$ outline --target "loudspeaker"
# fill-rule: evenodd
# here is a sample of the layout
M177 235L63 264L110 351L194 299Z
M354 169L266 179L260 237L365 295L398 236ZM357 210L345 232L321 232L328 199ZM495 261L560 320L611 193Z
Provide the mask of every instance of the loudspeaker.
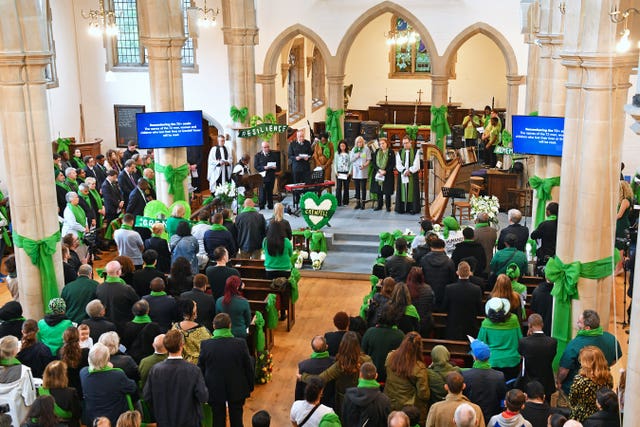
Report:
M378 138L380 127L380 123L377 121L363 121L361 124L361 133L366 142L373 140Z
M464 145L463 137L464 133L462 126L458 125L454 125L451 129L451 144L455 150L463 147Z
M344 120L344 137L349 147L353 146L355 142L355 138L360 135L361 125L362 122L359 120Z

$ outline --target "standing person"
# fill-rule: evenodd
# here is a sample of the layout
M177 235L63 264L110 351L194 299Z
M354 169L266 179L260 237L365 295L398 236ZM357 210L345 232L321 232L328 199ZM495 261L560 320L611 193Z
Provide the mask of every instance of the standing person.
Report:
M465 385L463 376L458 372L451 372L443 378L443 393L446 397L432 405L429 411L425 427L431 427L450 426L454 425L454 415L458 407L464 404L470 405L477 421L477 426L481 427L485 426L484 416L480 407L469 400L463 393Z
M157 261L156 268L167 275L170 271L171 267L171 255L168 243L162 236L165 231L165 227L163 223L157 222L152 225L151 230L152 233L150 238L144 240L144 250L155 250L157 254Z
M569 401L571 405L571 411L570 418L581 422L599 410L596 404L596 394L597 390L603 387L613 388L613 381L608 364L603 353L598 347L592 346L586 346L580 350L579 358L580 368L571 385L569 396Z
M596 404L599 410L583 421L583 427L620 427L620 414L618 396L610 388L603 387L596 392Z
M16 421L16 425L20 424L18 420L24 420L29 406L31 406L36 398L36 390L33 381L32 373L30 368L20 363L16 358L19 348L19 342L17 338L13 336L7 336L0 339L0 397L4 403L8 403L11 419Z
M521 411L522 416L532 424L532 427L547 427L547 423L551 410L550 406L545 400L545 393L543 385L537 381L529 381L524 389L527 398L525 404L525 406Z
M237 242L240 250L239 257L247 259L261 259L261 249L263 240L266 236L266 222L264 216L255 209L255 205L252 199L246 199L244 203L244 207L241 212L237 217L235 223L238 231Z
M371 357L374 364L378 372L377 378L380 382L385 383L387 375L385 365L386 359L390 351L397 349L404 339L404 334L397 326L393 318L394 314L393 308L387 303L383 308L380 316L375 326L368 328L361 340L362 350Z
M338 202L338 206L348 205L349 201L349 186L351 170L351 161L348 146L345 140L341 140L338 144L338 150L334 157L333 168L336 175L336 197Z
M156 251L152 249L146 249L142 255L144 264L143 268L134 272L130 283L137 293L139 297L142 297L149 294L151 281L156 278L160 278L164 283L165 279L165 274L156 268L158 255Z
M165 227L169 238L176 234L177 228L180 223L188 220L185 219L186 211L184 205L180 204L176 204L172 209L171 216L167 218Z
M138 367L140 375L139 386L140 390L144 390L145 385L150 371L153 366L167 359L168 355L163 343L165 334L160 334L155 337L152 345L154 350L153 354L142 359Z
M292 233L292 229L290 224L288 220L284 218L284 205L281 203L275 203L273 210L273 216L268 222L267 227L267 231L270 226L275 223L281 223L284 227L285 232L285 236L291 241L293 236Z
M199 273L199 266L197 256L199 250L199 246L196 238L191 235L191 227L189 223L185 221L183 221L178 224L176 232L170 239L170 245L172 253L172 262L175 262L179 257L183 257L189 261L192 275Z
M122 163L126 162L130 159L135 155L140 154L137 150L137 145L135 141L131 140L127 142L127 148L122 155Z
M130 317L133 304L138 301L139 298L134 289L120 278L121 270L120 262L112 261L105 266L107 276L102 284L97 287L96 296L104 306L106 313L106 318L117 325L120 332ZM89 325L92 329L94 325Z
M122 163L119 156L117 151L113 149L109 149L106 153L106 167L107 171L112 170L116 171L116 174L119 174L122 169Z
M313 152L310 142L305 139L305 133L304 129L298 129L296 133L296 141L290 143L288 150L288 157L291 165L293 176L293 181L296 183L307 183L310 179L310 162Z
M520 251L524 252L526 250L526 246L529 236L529 232L528 228L520 224L522 217L521 211L515 209L511 209L507 212L509 225L501 230L497 242L497 249L502 251L506 246L506 237L510 234L514 235L515 239L511 247L514 247ZM523 269L522 271L527 271Z
M488 422L488 426L503 427L519 426L524 427L532 427L531 423L524 418L520 412L523 408L525 406L526 396L520 389L512 389L507 392L505 398L505 411L493 416Z
M143 262L142 253L144 249L144 243L139 233L133 229L135 218L131 213L126 213L123 218L121 227L113 233L113 238L118 249L118 256L126 256L130 258L137 270L143 267Z
M223 217L221 213L216 213L213 217L212 226L204 232L203 239L203 245L208 257L210 261L214 261L214 252L217 247L222 246L226 248L232 259L237 255L237 244L232 234L223 224Z
M329 414L335 414L333 410L329 407L324 405L321 401L325 385L324 381L318 377L311 377L307 383L304 392L304 399L295 401L292 406L290 412L290 419L292 424L297 427L303 425L309 427L319 427L323 418Z
M402 237L399 238L394 241L395 250L395 254L385 260L384 265L387 276L391 277L397 282L403 282L405 281L410 270L415 264L414 260L408 253L408 245L406 240Z
M538 381L543 385L547 403L550 402L551 395L555 392L556 388L552 365L557 349L557 340L544 334L543 329L543 318L538 314L534 313L529 316L528 321L528 329L527 336L520 339L518 346L518 351L523 357L525 368L525 379L529 381Z
M95 299L98 282L93 279L93 267L87 264L82 264L78 270L78 274L77 279L65 285L62 291L61 296L65 302L67 308L66 312L69 319L78 324L88 317L85 310L88 303Z
M209 396L201 370L196 366L183 360L182 355L184 344L183 336L180 332L173 330L166 333L162 343L170 355L166 360L155 365L151 369L144 388L144 400L151 406L158 427L200 427L202 419L202 404L206 402Z
M422 268L424 277L428 279L430 285L435 295L435 305L436 309L440 310L442 306L445 292L446 285L452 283L456 280L456 268L452 260L446 255L445 248L445 241L439 238L429 240L430 251L420 259L419 265Z
M482 246L484 251L486 262L485 267L482 273L482 277L488 277L489 273L489 268L493 255L494 249L498 235L496 229L490 225L488 213L481 212L476 216L474 234L474 241L480 243Z
M281 222L274 222L269 227L265 238L262 244L262 248L264 255L264 264L266 272L266 278L271 280L280 277L284 277L288 278L290 276L292 267L291 260L293 253L293 246L286 234L285 225Z
M259 206L261 210L265 208L265 206L269 209L273 209L273 192L276 176L276 174L280 172L280 156L276 153L271 151L269 143L266 140L261 143L262 151L258 152L254 157L254 169L263 176L262 184L259 193Z
M321 133L319 142L314 145L313 152L313 158L316 168L321 167L324 173L324 179L329 181L331 177L332 165L334 158L334 147L333 143L329 141L329 135L326 133Z
M374 210L382 210L383 196L387 212L391 212L391 196L394 190L394 177L393 173L395 166L395 156L385 138L379 139L380 148L373 154L373 178L371 182L371 192L377 194L377 204Z
M395 154L395 165L399 175L396 190L396 200L395 211L401 214L405 213L414 214L420 212L420 189L418 173L420 170L420 157L412 146L412 143L409 137L405 135L402 140L403 148Z
M331 366L334 362L334 358L330 356L327 350L328 346L325 337L318 335L311 340L311 347L313 352L310 358L302 361L298 363L298 371L300 374L307 373L313 375L319 374ZM334 407L334 398L335 392L333 383L329 381L322 395L321 402L330 407ZM305 391L305 383L299 380L297 380L295 390L295 400L299 400L304 399Z
M57 416L63 424L69 427L79 427L80 423L81 409L79 396L76 388L70 386L67 376L67 364L62 361L53 361L47 365L43 375L43 383L39 391L40 396L50 396L54 399L56 408L55 412Z
M223 297L218 298L216 302L216 313L227 313L230 317L232 324L231 330L234 337L242 338L246 338L248 333L248 328L251 322L251 312L249 304L246 298L242 297L240 291L242 283L239 277L232 276L227 279Z
M203 274L195 274L193 281L193 288L189 291L183 292L180 296L181 299L189 299L195 302L198 308L195 321L211 330L212 326L212 322L215 314L215 300L212 296L205 293L209 284L207 276Z
M209 182L211 192L213 195L216 186L230 181L233 161L233 155L231 149L225 146L226 139L224 135L217 135L217 145L213 146L209 152L208 161L208 174L207 178Z
M52 355L56 355L59 349L63 344L63 333L67 328L72 326L72 322L66 317L66 306L65 301L61 298L52 298L48 304L48 313L38 323L38 329L37 338L43 343L48 346L51 351Z
M499 121L497 117L491 117L490 122L490 128L487 135L485 132L486 138L483 137L486 141L484 149L486 165L491 168L496 166L497 160L497 156L495 152L495 149L500 142L500 132Z
M462 128L464 129L464 133L465 147L472 147L476 146L477 142L478 134L477 128L480 127L480 119L475 113L474 109L471 108L468 115L464 117L462 124Z
M446 388L449 374L454 373L460 374L461 370L458 366L454 366L450 361L450 351L443 345L435 345L431 351L431 356L432 362L427 371L428 375L430 391L430 396L429 403L432 405L446 399L448 393L462 393L462 388L457 392L451 389L451 385L449 383L449 389ZM461 375L460 382L463 382Z
M136 187L136 182L139 177L137 173L136 166L135 162L130 159L125 162L123 170L119 173L118 178L118 183L122 193L125 207L128 206L129 196Z
M229 259L229 255L227 249L223 246L218 246L213 252L211 260L214 264L208 266L205 272L211 289L211 293L214 299L214 303L219 298L223 296L227 279L232 276L240 277L240 274L237 269L227 266Z
M200 179L202 159L202 147L198 146L191 146L187 148L187 162L189 166L190 179L191 186L195 189L193 190L197 192L201 191L201 183Z
M198 364L203 373L209 393L208 401L213 413L213 425L218 426L224 426L226 422L226 406L228 406L231 427L243 427L243 408L245 400L254 389L254 366L249 353L246 340L239 338L235 338L231 332L231 319L227 313L218 313L213 321L214 333L213 338L202 342L200 356Z
M105 213L105 222L107 226L115 219L117 218L119 213L124 208L124 203L121 191L118 182L118 173L113 169L108 171L105 179L101 186L101 193L103 198Z
M559 205L555 202L550 202L545 209L546 217L545 221L541 222L535 230L531 234L531 239L540 240L541 242L536 251L537 261L537 265L545 265L548 259L555 256L558 224L557 218Z
M371 152L366 145L363 136L358 136L355 140L355 144L350 153L351 171L354 182L356 203L355 209L363 209L366 201L366 184L368 179L369 169L369 165L371 162Z
M615 274L618 275L623 273L622 264L624 257L625 242L628 235L628 230L631 225L629 217L633 209L633 192L630 186L626 181L622 180L619 185L619 194L616 218L615 239L615 247L620 251L621 259L616 266Z
M68 192L65 197L67 202L67 206L64 210L64 219L61 233L63 236L70 233L82 240L84 233L90 231L87 222L87 216L85 212L79 204L79 195L75 192Z
M197 315L197 305L193 300L185 299L180 301L180 308L183 320L174 324L172 328L181 332L185 339L184 346L182 353L183 357L190 363L197 364L201 351L201 343L207 339L211 338L211 334L206 327L195 322Z

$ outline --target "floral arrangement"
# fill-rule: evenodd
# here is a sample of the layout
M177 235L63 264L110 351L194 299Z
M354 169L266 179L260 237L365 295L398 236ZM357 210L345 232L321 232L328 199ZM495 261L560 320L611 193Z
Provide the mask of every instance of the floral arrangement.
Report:
M232 203L235 199L237 195L237 189L234 182L230 181L222 184L217 185L214 190L214 196L223 202L223 204L228 205Z
M304 261L305 260L309 258L309 253L306 251L300 251L298 252L294 252L295 259L294 266L298 270L302 268Z
M479 197L473 196L470 201L471 207L471 214L474 216L480 213L486 213L489 217L489 221L493 223L498 223L498 219L497 215L499 211L500 206L498 198L495 196L481 196Z
M265 349L264 351L259 352L256 361L255 381L259 384L265 384L272 380L273 362L273 356L270 351Z
M322 252L311 251L313 252L310 252L310 258L312 262L312 266L313 270L320 270L325 259L326 259L327 254L328 253L320 251Z

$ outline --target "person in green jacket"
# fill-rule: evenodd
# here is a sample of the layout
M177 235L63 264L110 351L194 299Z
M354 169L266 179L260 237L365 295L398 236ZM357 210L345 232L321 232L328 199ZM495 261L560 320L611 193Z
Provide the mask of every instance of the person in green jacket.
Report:
M450 363L450 352L444 345L435 345L431 351L431 356L432 362L427 371L428 375L430 391L430 398L429 400L430 406L437 402L444 401L447 395L447 391L444 387L446 380L448 374L454 372L460 373L461 371L459 367Z
M44 319L39 320L38 325L39 330L37 334L37 339L49 347L53 356L56 356L58 351L63 346L63 332L69 327L73 326L72 322L66 317L66 302L61 298L54 298L49 301L48 308L51 312L45 315Z
M223 313L227 313L231 319L231 331L234 337L239 338L245 338L248 334L248 328L251 322L251 312L249 303L247 299L241 296L240 291L242 284L241 279L237 276L230 276L226 281L224 295L216 300L216 314Z
M184 207L180 204L176 204L173 208L171 215L166 221L166 226L165 224L167 235L168 233L169 238L175 234L176 234L177 228L180 222L187 221L184 217L186 212Z
M485 309L486 318L482 323L477 339L487 344L490 348L491 355L489 361L493 369L503 372L506 380L514 379L518 376L520 368L521 357L518 351L518 346L522 333L519 320L517 316L510 312L510 303L508 299L493 297L486 302Z
M489 280L490 287L492 287L498 275L505 273L508 265L515 263L518 267L520 271L527 271L527 258L524 252L518 250L515 246L517 238L514 234L510 233L504 238L505 248L497 251L494 255L490 263L490 270L491 272Z
M264 263L267 279L272 279L280 277L289 277L291 272L291 258L293 254L293 246L291 241L286 236L286 229L283 222L273 222L267 229L266 237L262 241L262 249L264 256Z

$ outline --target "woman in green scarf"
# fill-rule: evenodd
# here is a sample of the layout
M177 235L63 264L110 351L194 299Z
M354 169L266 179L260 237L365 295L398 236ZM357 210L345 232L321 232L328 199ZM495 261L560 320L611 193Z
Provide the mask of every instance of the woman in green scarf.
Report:
M98 228L102 228L105 211L103 204L102 198L96 188L96 179L92 177L87 177L85 182L89 187L89 194L90 204L97 214L97 224Z
M383 195L387 212L391 212L391 196L394 191L394 176L393 172L395 167L395 156L384 137L379 140L380 147L373 156L373 167L374 175L371 184L370 192L377 194L377 204L374 210L382 210Z
M315 144L314 149L313 155L313 159L315 163L315 167L322 167L324 174L324 180L330 180L331 176L332 163L334 158L334 148L333 144L328 139L329 137L327 133L323 133L320 137L320 141Z
M84 233L89 231L87 224L87 216L83 209L79 205L79 195L75 192L68 192L65 196L67 203L63 216L64 220L61 233L63 236L69 233L82 239Z
M82 155L81 150L76 148L73 155L72 159L70 159L71 166L77 169L83 169L87 166L83 159Z

